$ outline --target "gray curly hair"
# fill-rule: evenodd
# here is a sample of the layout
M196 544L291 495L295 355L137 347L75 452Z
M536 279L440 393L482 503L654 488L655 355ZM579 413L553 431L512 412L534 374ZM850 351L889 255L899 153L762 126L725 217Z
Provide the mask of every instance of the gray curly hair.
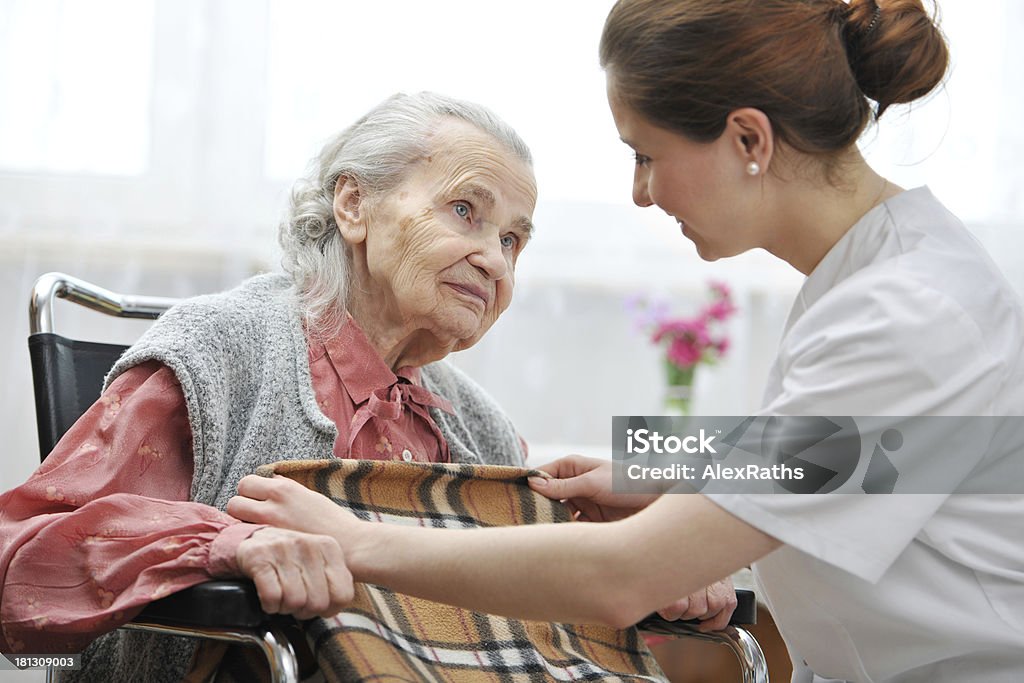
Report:
M318 157L312 160L307 176L297 181L292 189L289 210L279 229L279 242L283 252L282 267L292 278L298 290L303 319L308 329L329 337L342 325L348 301L350 248L340 235L332 210L336 183L341 176L357 181L364 198L374 199L398 186L412 165L430 153L429 141L440 120L446 117L461 119L490 135L516 157L532 168L532 158L528 147L514 130L485 107L430 92L409 95L400 93L389 97L326 144Z

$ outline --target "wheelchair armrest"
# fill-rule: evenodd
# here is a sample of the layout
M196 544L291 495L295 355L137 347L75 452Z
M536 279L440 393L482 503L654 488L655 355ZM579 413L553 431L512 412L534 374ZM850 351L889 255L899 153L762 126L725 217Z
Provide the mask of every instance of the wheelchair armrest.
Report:
M667 621L655 612L637 623L636 627L641 630L664 635L680 635L692 632L692 628L700 623L698 619L687 620ZM729 624L735 626L748 626L756 624L757 601L753 591L736 588L737 606L730 619Z
M250 580L220 580L206 582L178 592L150 604L137 616L135 620L165 625L234 628L251 628L265 622L268 617L262 610L255 587ZM730 620L730 625L743 626L756 624L756 595L750 590L736 589L737 606ZM680 625L686 627L698 625L699 620L667 621L655 612L636 624L639 629L659 633L670 634L687 630L675 628Z
M166 626L205 628L253 628L268 621L268 616L262 611L255 585L250 580L215 580L193 586L151 603L136 617L135 621Z

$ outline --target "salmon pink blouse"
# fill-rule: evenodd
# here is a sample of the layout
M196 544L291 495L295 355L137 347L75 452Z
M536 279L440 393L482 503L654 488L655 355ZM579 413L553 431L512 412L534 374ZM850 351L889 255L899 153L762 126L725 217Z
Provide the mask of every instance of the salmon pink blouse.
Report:
M0 652L69 653L81 651L93 638L132 619L147 602L213 578L239 576L235 555L239 544L262 526L243 523L213 507L188 501L193 470L191 432L184 396L173 371L154 360L134 367L118 377L68 433L26 483L0 496ZM421 386L419 369L408 367L392 372L351 317L336 338L325 343L308 339L312 386L321 409L339 428L333 451L336 457L434 462L449 461L448 446L428 411L432 406L451 413L451 403Z

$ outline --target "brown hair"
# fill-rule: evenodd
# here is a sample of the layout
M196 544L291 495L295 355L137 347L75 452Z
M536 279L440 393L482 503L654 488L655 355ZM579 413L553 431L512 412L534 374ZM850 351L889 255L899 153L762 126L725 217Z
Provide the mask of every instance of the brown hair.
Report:
M911 102L929 93L942 81L948 65L948 51L943 34L918 0L795 0L618 0L606 20L600 46L600 62L612 78L617 98L655 124L697 141L709 142L721 136L728 113L742 107L758 108L770 118L776 137L793 149L826 158L853 145L873 116L876 120L892 104ZM868 97L878 105L873 112Z

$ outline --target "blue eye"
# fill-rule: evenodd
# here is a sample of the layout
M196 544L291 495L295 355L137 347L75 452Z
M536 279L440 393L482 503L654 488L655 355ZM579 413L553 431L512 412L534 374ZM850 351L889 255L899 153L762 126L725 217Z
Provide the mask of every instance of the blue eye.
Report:
M519 239L517 235L513 234L508 234L501 237L501 244L503 248L508 249L513 249L519 244Z
M466 220L471 220L471 206L466 202L462 201L458 201L453 204L453 209L457 216Z

